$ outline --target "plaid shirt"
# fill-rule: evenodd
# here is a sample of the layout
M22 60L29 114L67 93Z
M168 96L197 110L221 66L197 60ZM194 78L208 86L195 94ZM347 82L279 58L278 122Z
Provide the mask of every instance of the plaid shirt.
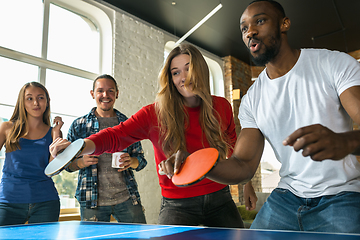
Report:
M81 207L92 208L96 208L97 206L98 193L97 184L98 180L97 173L97 164L79 170L78 183L75 196L79 202ZM72 124L68 132L67 139L72 142L80 138L85 138L95 133L99 132L99 123L95 114L96 106L87 115L77 118ZM129 168L123 172L125 180L133 205L136 205L140 203L140 197L136 180L135 179L132 168ZM144 156L143 150L140 142L135 142L123 151L128 152L131 157L137 157L140 165L134 170L138 171L144 168L148 164ZM128 120L126 116L115 109L114 109L119 122L119 123ZM67 171L71 172L70 168L66 168Z

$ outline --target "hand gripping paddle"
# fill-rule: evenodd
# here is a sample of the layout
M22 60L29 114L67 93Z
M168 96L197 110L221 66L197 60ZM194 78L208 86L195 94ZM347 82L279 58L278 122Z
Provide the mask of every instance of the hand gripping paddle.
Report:
M179 172L172 177L172 181L174 185L181 187L189 186L194 184L204 179L206 174L215 166L219 158L219 153L217 149L213 148L205 148L194 152L187 157L183 163Z
M74 159L76 159L83 149L85 144L83 139L78 139L70 144L64 151L59 154L49 163L45 169L45 174L49 177L55 176L56 175L66 168Z

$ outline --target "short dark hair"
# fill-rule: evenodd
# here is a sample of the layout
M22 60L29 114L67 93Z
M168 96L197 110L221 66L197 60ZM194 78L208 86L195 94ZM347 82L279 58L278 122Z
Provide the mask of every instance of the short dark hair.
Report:
M268 2L274 6L272 7L274 7L278 10L281 15L279 16L282 18L286 17L285 11L281 4L276 1L272 0L255 0L249 3L249 5L250 5L256 2Z
M95 84L98 79L104 79L102 78L107 79L108 79L113 81L115 85L116 91L118 91L118 86L116 81L112 76L107 74L104 74L99 76L94 80L93 85L93 92L95 89Z

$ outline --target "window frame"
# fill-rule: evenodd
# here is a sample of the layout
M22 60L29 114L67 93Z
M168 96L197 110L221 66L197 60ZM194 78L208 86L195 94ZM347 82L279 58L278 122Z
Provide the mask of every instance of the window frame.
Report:
M50 69L89 79L95 79L99 74L101 72L108 73L112 73L112 60L111 56L112 52L112 34L111 23L107 15L100 9L87 3L81 1L61 0L43 0L44 4L43 32L42 41L43 41L41 53L41 57L38 57L0 46L0 56L14 60L34 65L39 67L39 82L45 85L46 73L46 69ZM101 36L100 41L100 72L96 72L91 72L73 67L47 60L47 54L49 19L49 13L50 3L57 5L82 16L92 21L98 28Z
M89 79L95 79L99 74L104 73L112 74L112 58L113 38L112 25L108 15L103 11L105 10L94 3L91 3L78 0L43 0L43 27L42 36L41 57L35 56L0 46L0 56L6 58L17 61L33 65L38 67L38 81L46 87L46 70L49 69L68 74ZM56 5L81 16L90 21L96 26L100 34L100 53L99 72L91 72L48 60L47 55L48 42L49 24L50 4ZM79 212L78 208L65 208L61 210L60 215L65 214L78 214ZM5 160L5 156L1 156L0 160ZM6 106L10 105L0 103L0 105ZM58 113L52 112L53 115ZM15 103L11 107L15 107ZM79 117L77 116L71 116L72 117Z

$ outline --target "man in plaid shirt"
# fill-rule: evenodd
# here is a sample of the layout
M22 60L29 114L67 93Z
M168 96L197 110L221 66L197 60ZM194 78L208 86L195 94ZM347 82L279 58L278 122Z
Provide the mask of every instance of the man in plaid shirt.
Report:
M133 170L139 171L145 167L147 162L144 156L143 150L140 142L136 142L121 152L127 152L121 156L122 160L122 168L112 168L112 154L106 153L99 156L90 156L86 155L75 160L66 170L70 172L79 170L78 183L75 196L80 204L81 221L105 221L109 222L111 215L119 222L142 223L146 223L145 217L141 203L136 181L134 177ZM101 75L95 79L91 93L97 104L87 115L77 118L70 127L68 134L67 139L72 142L80 138L85 138L105 128L112 127L128 119L125 115L113 108L115 101L118 97L118 87L115 79L109 75Z

